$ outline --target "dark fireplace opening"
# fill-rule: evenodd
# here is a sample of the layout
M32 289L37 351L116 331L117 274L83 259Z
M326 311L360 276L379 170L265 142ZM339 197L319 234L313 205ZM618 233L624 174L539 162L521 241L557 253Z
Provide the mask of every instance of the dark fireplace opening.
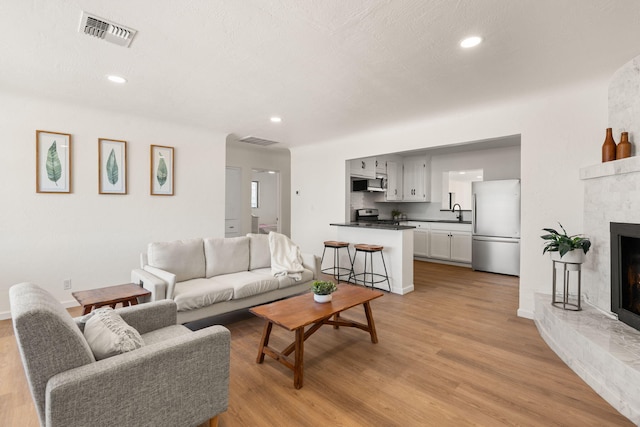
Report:
M611 310L618 315L619 320L635 328L640 330L640 224L618 223L610 223L611 243Z

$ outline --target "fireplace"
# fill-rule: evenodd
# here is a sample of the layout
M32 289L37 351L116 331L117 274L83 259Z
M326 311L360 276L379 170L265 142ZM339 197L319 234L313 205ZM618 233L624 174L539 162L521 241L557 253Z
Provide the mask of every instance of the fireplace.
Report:
M619 320L635 328L640 330L640 224L620 223L611 222L610 226L611 244L611 310L618 315Z

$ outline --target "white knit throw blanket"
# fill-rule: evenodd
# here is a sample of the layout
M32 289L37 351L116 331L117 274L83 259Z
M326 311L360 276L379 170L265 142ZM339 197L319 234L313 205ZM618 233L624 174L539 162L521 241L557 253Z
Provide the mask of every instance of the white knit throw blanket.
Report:
M271 272L275 277L284 276L290 277L296 281L300 281L302 278L301 274L304 269L302 262L302 258L299 246L294 243L286 236L282 234L274 232L270 232L268 236L271 254Z

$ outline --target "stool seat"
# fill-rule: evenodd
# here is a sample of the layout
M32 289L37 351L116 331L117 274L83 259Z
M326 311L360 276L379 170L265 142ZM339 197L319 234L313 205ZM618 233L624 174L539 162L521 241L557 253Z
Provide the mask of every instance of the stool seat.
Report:
M354 245L355 249L366 252L376 252L381 251L385 248L384 247L379 245L363 244L358 244Z
M324 244L325 247L338 248L348 247L349 245L349 243L348 242L338 241L325 241Z

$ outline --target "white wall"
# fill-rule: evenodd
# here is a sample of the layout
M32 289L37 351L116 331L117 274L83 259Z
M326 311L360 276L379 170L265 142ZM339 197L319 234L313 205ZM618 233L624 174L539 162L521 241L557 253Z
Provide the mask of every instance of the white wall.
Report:
M306 251L321 253L323 240L336 238L336 231L329 222L343 222L345 209L345 160L381 154L391 151L401 151L440 146L517 134L521 136L522 219L520 302L519 315L532 318L535 292L550 293L551 266L548 257L542 257L541 229L560 221L576 233L582 231L583 186L578 177L579 167L599 162L603 131L607 126L607 78L535 95L527 98L450 113L444 115L329 141L321 145L311 145L292 149L292 238Z
M224 236L224 206L225 134L105 111L92 110L89 105L75 106L46 101L0 94L0 126L2 130L0 164L0 193L2 201L0 212L0 317L7 318L9 309L8 290L11 285L24 281L32 281L50 290L61 302L75 303L69 291L63 291L63 279L71 279L74 291L130 282L130 270L138 266L139 253L145 250L148 242L206 236ZM37 194L35 188L35 133L38 129L72 134L73 194ZM128 195L98 195L98 140L102 137L128 141ZM150 144L175 146L175 197L149 196Z
M291 157L288 149L269 147L255 147L245 143L238 142L236 137L230 135L227 139L226 166L239 167L242 171L242 194L241 235L251 232L251 214L250 201L251 191L250 184L253 169L260 169L278 171L280 175L281 197L281 208L280 212L281 232L286 235L290 235L291 201Z

